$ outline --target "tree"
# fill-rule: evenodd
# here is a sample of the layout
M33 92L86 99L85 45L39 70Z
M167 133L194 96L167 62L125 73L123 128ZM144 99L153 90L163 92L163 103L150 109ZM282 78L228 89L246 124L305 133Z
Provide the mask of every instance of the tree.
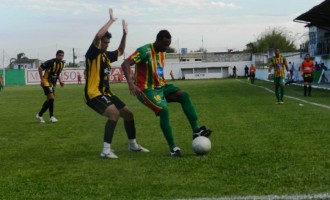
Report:
M202 47L200 47L200 48L194 51L195 52L200 52L207 53L207 49L206 49Z
M176 53L177 52L176 49L175 49L171 47L169 47L166 51L166 53Z
M258 37L257 41L248 43L246 46L247 47L245 51L247 51L253 53L259 53L268 51L269 49L273 49L277 48L281 50L282 51L288 51L286 52L293 51L297 51L297 49L295 45L294 44L295 40L293 38L295 37L291 37L284 28L270 28L263 33Z
M12 68L12 63L18 61L16 60L27 59L29 58L25 56L25 53L21 52L22 53L18 53L16 58L11 58L10 61L10 65Z

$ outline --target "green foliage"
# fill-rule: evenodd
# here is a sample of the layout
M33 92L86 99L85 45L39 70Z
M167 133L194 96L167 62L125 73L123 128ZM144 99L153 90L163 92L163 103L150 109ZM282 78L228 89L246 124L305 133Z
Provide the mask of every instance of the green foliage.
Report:
M170 158L168 148L159 126L159 118L130 95L126 83L111 84L114 91L131 109L135 116L138 142L152 151L148 153L136 153L127 151L127 141L122 120L118 121L112 147L120 158L116 160L100 159L99 154L103 144L103 131L106 119L89 108L83 101L84 85L66 85L63 89L58 87L56 92L55 115L60 121L55 124L49 123L48 112L44 116L46 124L39 124L34 117L45 100L41 86L11 86L0 92L0 121L1 125L0 140L0 199L57 199L61 200L102 199L158 199L217 198L226 196L303 194L330 193L330 142L329 125L330 117L329 110L309 104L299 105L299 100L285 98L285 105L275 105L275 95L255 85L273 89L273 84L257 80L254 86L249 84L243 79L224 79L220 80L168 81L189 92L199 116L200 125L205 125L213 130L211 152L204 156L196 156L191 149L192 132L180 106L174 103L168 104L176 143L183 151L183 158ZM286 94L309 101L329 106L330 91L313 89L313 97L302 97L303 88L296 86L287 86Z
M281 51L288 52L296 51L297 50L294 44L295 41L293 36L292 39L288 33L287 33L285 29L281 28L271 28L262 33L257 40L258 41L251 42L246 45L247 47L246 51L248 51L252 53L261 53L266 52L270 49L280 49Z
M207 49L206 49L202 47L200 47L200 48L194 51L195 52L200 52L207 53Z
M177 52L175 48L169 47L166 51L166 53L176 53Z

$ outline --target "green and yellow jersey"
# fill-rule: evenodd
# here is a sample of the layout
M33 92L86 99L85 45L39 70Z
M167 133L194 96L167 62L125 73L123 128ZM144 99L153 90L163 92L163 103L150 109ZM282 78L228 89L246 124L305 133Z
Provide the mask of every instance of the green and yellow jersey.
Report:
M284 71L285 67L287 64L286 58L284 56L280 55L279 56L279 57L274 56L274 57L270 59L269 63L273 66L274 70L274 77L278 78L279 77L283 78L284 76L285 78L285 73Z
M165 52L156 52L152 43L151 44L147 44L137 49L129 58L133 60L135 64L135 84L142 90L146 89L150 89L161 88L166 84L166 80L164 78L164 62L166 54Z

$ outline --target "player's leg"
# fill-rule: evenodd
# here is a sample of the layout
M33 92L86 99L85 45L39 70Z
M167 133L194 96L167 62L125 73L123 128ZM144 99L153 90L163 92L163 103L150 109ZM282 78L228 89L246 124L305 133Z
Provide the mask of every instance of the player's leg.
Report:
M114 96L112 98L112 102L114 103L116 107L119 111L120 115L120 117L122 117L124 121L124 126L128 139L128 150L132 151L141 152L149 152L149 150L143 147L137 143L136 138L136 132L134 116L132 112L118 97Z
M167 102L164 96L163 89L158 89L154 90L145 90L141 93L137 95L137 97L141 103L145 105L150 109L158 116L160 117L160 126L164 136L170 149L170 155L173 156L181 156L181 153L180 148L177 147L174 141L174 138L172 128L170 121L169 112L167 108Z
M284 77L280 77L279 80L279 87L280 85L279 89L280 103L281 104L285 103L284 102L284 93L285 79Z
M55 93L54 89L53 87L53 92L47 95L48 105L49 113L50 117L50 121L53 123L57 122L58 121L54 116L54 109Z
M280 88L279 90L280 87L279 82L279 78L275 77L274 78L274 82L275 90L275 94L277 101L276 103L278 104L280 101Z
M170 102L176 102L180 103L183 110L188 120L193 131L193 138L194 138L201 135L204 136L209 137L212 131L205 128L207 127L204 126L200 127L198 123L198 117L193 104L191 100L190 95L186 92L171 84L167 84L165 87L165 96L167 101Z
M311 92L312 88L313 77L311 73L308 81L309 88L308 89L308 96L311 96Z
M43 104L40 111L36 115L36 119L41 123L45 123L45 122L42 116L46 112L49 107L49 95L53 93L52 87L46 86L44 86L43 89L45 96L46 94L46 99Z
M111 145L114 133L115 128L117 124L117 122L120 116L120 113L112 102L109 96L105 95L101 95L87 101L87 105L100 114L107 117L108 119L105 125L104 132L103 143L103 147L102 151L100 155L101 157L110 158L118 158L118 156L114 154L112 150L111 149Z

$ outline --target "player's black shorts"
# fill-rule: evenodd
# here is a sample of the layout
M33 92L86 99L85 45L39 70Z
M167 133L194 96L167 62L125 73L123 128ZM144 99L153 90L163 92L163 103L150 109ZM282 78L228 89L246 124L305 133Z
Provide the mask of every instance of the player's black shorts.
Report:
M123 109L121 108L125 107L125 103L123 102L116 96L101 95L87 101L86 104L94 110L100 114L103 115L103 114L107 107L113 104L115 105L118 110Z
M304 72L303 77L304 82L313 82L313 74L311 73L305 73Z
M51 86L43 86L44 93L47 97L47 95L53 93L55 96L55 87Z

